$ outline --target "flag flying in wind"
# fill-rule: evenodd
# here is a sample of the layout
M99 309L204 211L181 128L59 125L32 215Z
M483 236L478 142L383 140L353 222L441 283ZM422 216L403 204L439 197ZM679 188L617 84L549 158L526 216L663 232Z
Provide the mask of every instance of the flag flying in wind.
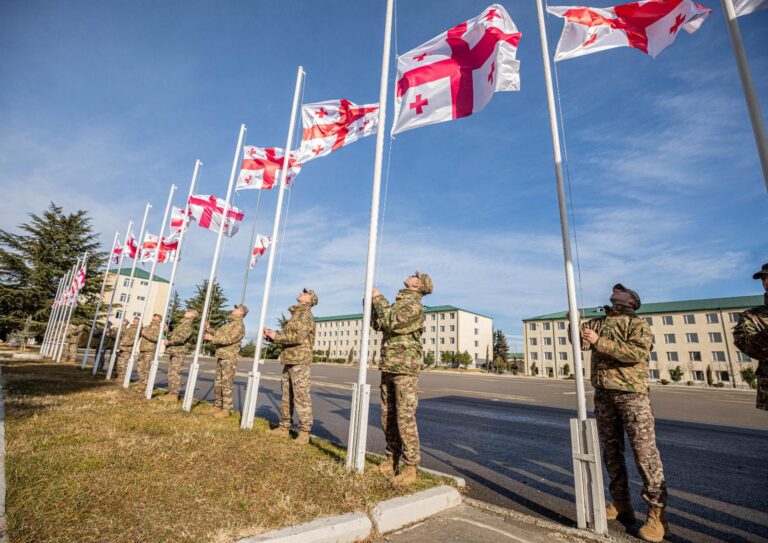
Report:
M236 190L251 189L272 189L278 178L278 172L282 171L285 162L283 149L277 148L260 148L252 146L244 146L244 156L242 164L242 168L237 181ZM286 181L286 186L290 185L301 169L301 164L296 157L296 153L292 152L289 161L289 169Z
M121 253L122 255L123 247L119 241L115 241L115 243L112 249L111 256L112 260L116 266L119 262L119 260Z
M147 232L145 238L142 249L141 262L153 262L157 257L157 263L160 264L174 261L178 246L178 232L174 232L170 237L163 237L161 242L158 243L158 237Z
M303 105L302 110L302 118L303 130L301 147L298 152L298 162L303 163L326 155L361 138L375 133L377 129L379 104L368 104L360 106L345 99Z
M135 260L138 252L138 244L135 237L132 232L125 245L128 251L128 257Z
M634 47L655 58L668 46L672 44L681 29L691 33L695 32L712 11L690 0L646 0L607 8L598 8L575 6L552 6L547 9L551 13L566 20L555 54L555 61L563 60L618 47Z
M270 245L272 240L271 237L265 236L257 233L255 244L253 248L250 263L250 269L253 269L260 257L264 254L266 250Z
M75 305L79 294L85 284L86 278L86 271L84 267L81 267L76 273L72 280L68 291L65 295L65 303L71 305Z
M493 4L477 17L462 23L418 47L398 57L393 134L419 127L465 117L482 110L489 102L495 92L519 90L519 62L515 58L521 34L502 5Z
M186 222L188 228L188 221L185 221L186 212L186 208L179 208L174 206L172 209L170 224L171 231L180 231Z
M225 200L211 195L192 195L188 201L188 209L191 218L197 221L198 225L204 228L218 232L224 214ZM224 235L228 237L234 236L239 229L244 217L244 213L234 206L231 205L227 211L227 217L224 226Z
M737 16L741 16L746 15L759 10L764 9L768 7L768 0L733 0L734 9Z

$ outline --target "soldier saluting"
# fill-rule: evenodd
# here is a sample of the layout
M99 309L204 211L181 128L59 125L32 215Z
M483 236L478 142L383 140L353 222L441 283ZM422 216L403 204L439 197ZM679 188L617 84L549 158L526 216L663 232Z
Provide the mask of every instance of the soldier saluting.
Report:
M177 324L169 335L166 340L166 352L170 357L167 373L168 379L168 394L161 397L164 401L177 402L179 397L181 382L181 373L186 356L189 351L189 347L187 343L194 333L194 321L198 318L199 314L196 310L187 310L184 314L183 320Z
M393 474L397 471L401 457L405 465L395 478L396 484L405 485L415 482L417 477L416 468L420 461L420 446L416 420L416 411L418 403L418 379L423 357L423 349L421 338L425 315L421 298L433 291L432 279L426 274L416 272L405 279L404 288L399 291L392 306L376 287L372 292L372 328L383 333L380 364L381 378L381 420L386 442L386 458L379 468L385 474Z
M264 339L283 346L280 358L283 365L281 384L282 393L279 426L272 431L275 435L287 437L291 428L294 408L298 415L299 421L299 433L294 443L301 445L308 444L313 420L311 397L310 366L312 362L315 333L315 322L310 308L318 304L318 298L315 292L305 288L297 297L297 304L289 308L291 316L281 331L264 329Z
M756 408L768 411L768 262L761 269L753 275L753 279L761 280L764 291L764 304L748 310L742 313L738 322L733 331L734 342L738 349L758 361L757 376L757 391Z
M205 334L204 339L211 342L216 346L215 357L217 358L214 388L215 397L214 406L217 411L214 416L218 418L226 418L230 416L233 405L233 383L236 370L237 359L240 351L240 343L245 335L245 330L243 319L249 309L244 305L235 305L227 322L216 330ZM204 328L209 331L210 327L207 322Z

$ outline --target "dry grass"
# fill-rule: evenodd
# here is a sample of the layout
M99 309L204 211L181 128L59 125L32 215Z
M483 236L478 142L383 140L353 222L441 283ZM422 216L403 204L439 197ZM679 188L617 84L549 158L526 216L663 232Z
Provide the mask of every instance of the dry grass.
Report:
M190 415L175 406L144 400L136 390L126 390L81 371L73 365L6 361L2 362L6 408L6 459L8 531L12 542L72 541L87 542L227 541L266 530L356 510L369 511L376 502L446 482L422 474L419 482L409 489L399 489L373 470L361 475L348 475L343 466L343 451L328 443L314 441L310 447L296 447L291 441L267 436L268 422L256 419L254 432L240 431L236 416L226 420L212 419L210 406L199 404Z

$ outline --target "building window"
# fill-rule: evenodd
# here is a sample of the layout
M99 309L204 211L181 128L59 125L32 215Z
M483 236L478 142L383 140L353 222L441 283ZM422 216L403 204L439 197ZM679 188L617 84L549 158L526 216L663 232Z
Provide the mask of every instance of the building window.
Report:
M548 346L552 344L552 338L548 337L544 337L546 338L543 338L543 344Z
M440 320L445 320L445 315L446 314L442 313L440 315Z
M559 359L564 361L567 360L567 353L565 352L560 352L559 355Z
M559 337L558 340L558 344L561 345L566 345L566 338L564 337Z
M653 351L651 351L650 354L650 361L654 361L654 362L658 361L658 356L657 352Z
M670 344L675 344L676 342L675 334L664 334L665 343Z
M474 345L476 348L479 347L479 341L475 340L474 343ZM454 341L454 338L451 338L451 342L453 345Z
M566 327L566 323L564 322L558 322L558 329L560 330L564 330Z
M530 353L530 358L535 361L538 360L538 353L533 352L535 353Z
M671 316L663 316L662 319L662 323L665 325L670 326L668 325L673 325L673 317Z
M452 321L455 317L455 313L451 312L450 315L450 319L452 319Z
M689 360L693 362L698 362L702 361L701 351L690 351L689 354Z
M649 371L649 375L651 379L659 379L659 370L655 369L650 369Z
M140 312L134 312L133 315L134 317L138 317L140 316Z
M544 359L550 361L553 359L553 353L551 352L545 352L544 355Z
M426 343L426 339L422 338L422 344L425 345Z
M719 317L717 313L708 313L706 316L707 323L710 324L718 324L719 322Z
M691 314L686 314L684 315L683 316L684 324L692 325L695 324L695 315Z
M645 320L648 324L652 326L653 324L653 318L651 317L644 317Z
M145 299L145 297L143 296L137 296L137 300L140 301L144 301Z
M432 321L436 320L436 318L435 314L432 314L431 316L431 320L434 320Z
M433 345L435 344L435 338L430 338L430 344Z
M550 323L548 322L546 322L542 324L543 328L543 330L548 331L550 330Z
M474 322L477 323L479 322L479 318L478 316L474 316Z
M699 370L691 371L692 375L692 380L695 381L703 381L704 379L704 372Z
M123 310L117 310L116 314L116 318L118 319L122 319L123 315Z
M736 323L739 321L741 314L740 312L730 312L729 314L729 318L731 323Z
M450 344L455 344L455 339L456 338L452 337L450 339ZM475 343L477 343L476 341Z
M724 382L729 382L729 373L726 371L716 371L715 373L717 377L718 380Z
M123 285L124 287L128 287L130 286L131 280L127 278L125 280L124 278Z
M128 295L126 293L122 293L120 296L120 301L121 303L125 303L128 299Z
M699 342L698 335L697 333L686 333L686 341L689 343L697 343Z
M713 343L718 343L722 342L722 336L720 332L710 332L709 335L709 341Z
M440 331L441 333L445 332L445 326L440 325L442 326L440 326Z
M143 286L148 286L148 281L144 281L142 280L140 284Z
M430 330L432 333L436 332L436 327L434 326L429 327L432 329Z
M531 338L529 339L530 345L535 346L537 345L537 338Z
M738 361L743 362L750 362L752 361L751 357L744 353L739 351L738 354Z
M536 323L529 323L529 330L534 331L536 330Z
M445 342L445 338L440 338L440 344L444 344Z
M677 362L679 361L678 354L677 352L668 352L667 355L667 360L670 362Z
M455 332L455 325L450 325L450 332Z
M713 351L712 354L712 360L716 362L725 362L726 360L725 352L723 351Z

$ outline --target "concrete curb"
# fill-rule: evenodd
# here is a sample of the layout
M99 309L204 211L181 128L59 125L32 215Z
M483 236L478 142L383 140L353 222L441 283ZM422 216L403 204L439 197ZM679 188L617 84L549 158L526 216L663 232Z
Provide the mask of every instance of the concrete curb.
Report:
M456 489L448 486L441 486L422 491L412 495L379 502L372 511L371 516L376 530L381 534L401 529L406 526L430 517L444 510L460 505L462 501L462 497Z
M371 521L365 513L355 512L339 516L325 518L306 523L268 532L255 536L247 537L239 540L235 543L254 543L261 542L284 543L352 543L365 539L371 534L372 526Z

